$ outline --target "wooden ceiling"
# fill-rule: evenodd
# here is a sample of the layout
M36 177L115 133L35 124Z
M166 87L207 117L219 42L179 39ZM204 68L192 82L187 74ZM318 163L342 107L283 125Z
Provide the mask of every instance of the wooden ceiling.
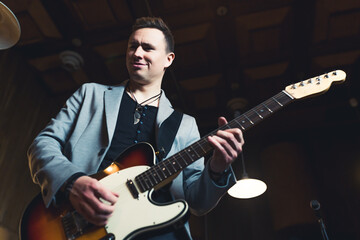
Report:
M359 43L360 35L360 2L352 0L337 1L333 0L303 1L277 0L257 0L249 1L229 0L225 1L213 0L153 0L149 1L143 0L9 0L4 2L18 17L22 31L20 40L16 47L36 70L51 94L62 101L84 82L95 82L107 84L116 84L127 78L125 63L125 54L129 32L135 18L150 15L163 17L173 31L176 43L176 61L166 74L163 86L175 107L196 116L202 129L215 126L217 116L230 113L225 106L233 98L244 98L247 104L243 110L256 105L280 91L290 84L338 68L348 70L359 59L360 51ZM78 69L74 70L73 62L66 65L60 56L70 52L71 61L81 58Z

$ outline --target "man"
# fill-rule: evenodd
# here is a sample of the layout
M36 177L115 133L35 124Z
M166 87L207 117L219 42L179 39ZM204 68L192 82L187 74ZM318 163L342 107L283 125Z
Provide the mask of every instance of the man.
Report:
M164 122L170 117L173 111L170 103L161 89L162 79L166 70L172 63L175 57L173 36L164 22L158 18L139 18L133 26L133 31L129 39L126 57L126 65L130 76L129 80L118 86L105 86L98 84L85 84L69 98L59 113L35 139L28 152L30 169L34 182L40 185L46 207L63 199L69 202L87 221L99 226L104 226L114 211L117 200L121 194L110 191L97 180L89 176L105 168L125 149L134 143L142 141L147 141L157 148L158 139ZM229 129L222 131L218 131L216 135L208 137L209 143L213 146L214 150L212 157L204 167L204 159L198 160L183 170L163 192L173 199L186 199L193 214L204 214L213 208L235 181L230 165L242 150L243 141L242 132L238 129ZM166 156L172 155L199 139L199 135L195 119L184 114L170 150ZM153 239L177 239L177 235L173 232L163 233ZM226 118L221 117L218 122L221 126L227 123ZM109 204L104 203L101 199L106 200Z

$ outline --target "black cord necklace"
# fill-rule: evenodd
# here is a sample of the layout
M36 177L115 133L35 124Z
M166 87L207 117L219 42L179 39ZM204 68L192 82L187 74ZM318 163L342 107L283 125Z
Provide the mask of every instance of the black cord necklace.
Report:
M159 94L158 94L151 97L140 103L139 104L135 96L129 88L129 91L132 97L135 101L136 102L136 106L134 114L134 125L135 125L140 122L142 111L143 113L143 106L145 103L150 104L159 99L162 93L161 91Z

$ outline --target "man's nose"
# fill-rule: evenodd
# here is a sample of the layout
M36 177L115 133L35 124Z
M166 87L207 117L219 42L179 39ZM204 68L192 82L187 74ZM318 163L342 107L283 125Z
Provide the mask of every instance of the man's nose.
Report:
M134 52L134 56L138 57L142 57L143 53L143 50L141 46L139 46L139 48L138 46Z

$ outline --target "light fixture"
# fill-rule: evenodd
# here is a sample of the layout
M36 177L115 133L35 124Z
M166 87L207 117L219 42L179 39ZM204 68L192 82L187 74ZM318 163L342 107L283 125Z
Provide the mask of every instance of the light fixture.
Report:
M20 25L16 17L13 13L6 5L1 2L0 3L0 50L8 49L9 48L16 44L20 38L21 31L20 29Z
M62 67L69 72L74 72L80 69L84 64L84 60L82 56L78 53L70 50L67 50L60 53L59 56L62 63Z
M242 152L240 155L243 171L242 176L243 177L234 184L228 191L229 195L235 198L243 199L247 199L259 196L265 192L267 188L266 184L262 181L261 180L249 178L247 173L246 172L243 154Z

